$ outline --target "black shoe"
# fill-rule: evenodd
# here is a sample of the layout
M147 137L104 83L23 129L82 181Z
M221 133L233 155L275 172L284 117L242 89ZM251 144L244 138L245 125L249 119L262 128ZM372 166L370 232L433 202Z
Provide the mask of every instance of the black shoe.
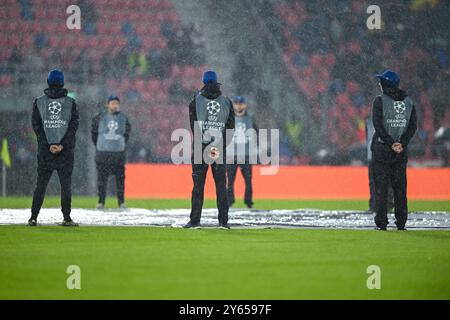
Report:
M199 223L193 223L189 222L184 226L183 227L183 228L190 229L199 229L201 227Z
M253 208L253 203L247 203L246 205L248 206L246 207L250 209Z
M220 223L219 225L219 229L230 229L230 226L226 223Z
M72 220L71 219L69 220L63 220L62 226L67 227L78 227L79 225Z
M37 220L34 218L30 218L28 221L28 226L35 227L33 226L37 226Z
M407 230L406 227L402 226L404 227L397 227L397 230L400 231L406 231Z
M385 227L375 227L375 230L383 231L387 231L387 228Z

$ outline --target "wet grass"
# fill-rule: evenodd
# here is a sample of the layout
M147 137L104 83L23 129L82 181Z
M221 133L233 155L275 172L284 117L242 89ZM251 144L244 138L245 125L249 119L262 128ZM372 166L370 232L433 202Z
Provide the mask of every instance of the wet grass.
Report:
M164 228L96 227L67 228L52 226L31 228L23 226L0 226L0 299L255 299L450 299L450 231L379 232L375 231L278 229L246 230L227 230L209 229L191 230ZM69 265L78 265L81 270L81 290L68 290L66 286L68 275L65 271ZM381 290L367 290L367 268L372 264L381 268Z

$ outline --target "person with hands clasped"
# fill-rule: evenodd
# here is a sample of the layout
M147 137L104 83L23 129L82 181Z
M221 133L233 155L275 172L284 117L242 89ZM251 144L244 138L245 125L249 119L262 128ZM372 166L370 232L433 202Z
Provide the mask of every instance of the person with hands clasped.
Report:
M416 110L413 102L404 91L399 88L400 78L394 71L388 70L377 76L382 94L376 97L373 102L372 117L375 130L371 146L373 157L373 174L376 192L375 224L377 230L386 230L388 225L387 208L388 187L390 182L394 193L394 198L396 225L398 230L405 230L408 212L407 205L407 180L406 173L408 158L408 145L417 130L417 121Z

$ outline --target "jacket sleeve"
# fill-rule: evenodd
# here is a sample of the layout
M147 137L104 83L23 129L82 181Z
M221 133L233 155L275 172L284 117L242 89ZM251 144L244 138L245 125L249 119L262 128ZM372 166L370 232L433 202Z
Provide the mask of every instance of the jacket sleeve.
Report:
M194 132L194 124L196 120L197 122L197 116L195 106L195 98L190 102L189 107L189 115L190 125L192 132L193 134Z
M234 108L233 104L231 100L229 100L230 104L230 113L228 118L227 121L225 128L228 129L235 129L235 115Z
M91 130L91 136L93 144L95 145L97 144L98 134L99 121L100 115L98 114L92 119Z
M259 147L259 128L256 123L253 117L252 116L253 129L255 130L256 134L257 147L258 145Z
M232 132L229 134L226 133L230 130L234 130L235 128L235 114L233 104L231 100L229 99L228 98L230 105L230 112L229 116L225 125L224 140L225 138L225 147L226 147L231 144L233 135Z
M415 105L413 105L413 107L410 119L407 130L404 132L400 139L400 143L401 143L403 147L407 147L410 141L414 135L417 129L417 115Z
M395 142L393 138L388 134L383 125L383 108L382 101L381 97L376 97L373 103L372 115L373 123L375 130L377 134L388 146L392 146Z
M79 115L76 104L75 100L73 100L72 107L72 111L71 120L70 120L68 129L62 140L60 142L61 145L65 148L72 144L72 142L74 139L79 126Z
M125 140L126 144L127 143L130 137L131 129L131 125L128 118L127 117L126 124L126 128L124 136Z
M42 123L42 119L39 111L37 105L37 101L35 100L33 104L32 117L32 127L37 137L38 143L41 144L48 144L44 129Z

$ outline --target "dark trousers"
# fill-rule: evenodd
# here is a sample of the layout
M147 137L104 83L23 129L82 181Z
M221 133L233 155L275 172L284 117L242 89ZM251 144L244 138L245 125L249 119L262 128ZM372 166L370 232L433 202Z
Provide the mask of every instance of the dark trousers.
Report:
M370 160L368 165L369 187L370 193L369 206L369 210L375 212L376 210L376 194L374 177L373 172L373 166L374 160ZM389 181L388 192L388 196L387 201L388 211L392 210L393 207L394 209L394 197L392 187L390 182Z
M60 166L54 167L47 165L38 165L37 174L37 181L35 190L33 195L32 210L32 217L36 219L39 213L43 203L45 195L46 190L51 177L54 170L56 170L58 175L61 188L61 210L63 214L65 220L70 220L71 206L71 182L73 167L73 162L71 162Z
M388 162L374 161L373 166L373 171L376 193L376 205L375 224L379 227L386 227L388 223L387 213L388 193L389 184L391 184L393 189L395 210L396 223L397 227L401 228L405 226L407 219L408 210L407 205L407 179L406 174L407 162L405 161Z
M125 166L122 164L111 164L107 163L97 162L96 164L97 170L97 174L99 203L105 204L106 195L108 179L110 175L114 175L115 177L117 197L119 205L124 203L124 192L125 170Z
M201 164L192 164L192 171L193 186L191 202L190 222L195 224L200 223L201 215L204 199L204 186L209 165L205 163ZM216 189L216 195L218 211L218 219L220 224L226 224L228 221L228 209L229 209L226 190L226 164L221 164L213 163L211 166Z
M245 184L245 188L244 201L248 206L253 206L252 197L252 164L237 164L233 163L227 165L227 170L228 184L227 189L228 201L231 206L235 201L234 189L234 185L238 167L239 167L243 176Z

